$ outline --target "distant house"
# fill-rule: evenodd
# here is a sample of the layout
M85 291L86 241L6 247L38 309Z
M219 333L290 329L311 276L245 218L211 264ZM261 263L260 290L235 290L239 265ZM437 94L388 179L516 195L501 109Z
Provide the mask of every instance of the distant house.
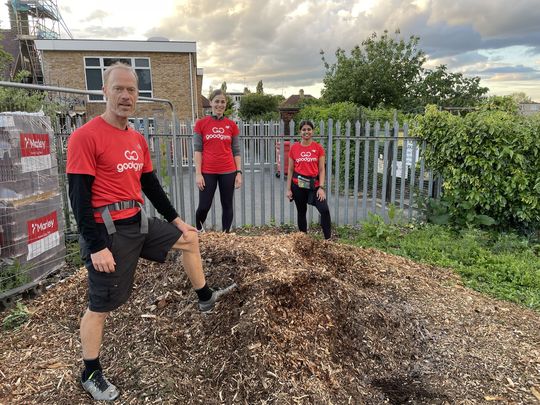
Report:
M300 89L299 94L295 95L292 95L279 105L280 118L284 121L284 135L290 135L289 122L294 120L295 115L299 112L301 102L306 99L317 99L310 95L305 95L303 89Z
M49 85L89 90L101 90L103 83L103 73L106 67L118 60L133 66L139 78L140 96L167 99L171 101L179 118L193 121L204 115L201 95L203 70L197 67L197 54L195 42L170 41L163 38L145 41L88 40L54 39L36 40L36 46L41 54L44 84ZM170 118L170 109L165 103L139 102L136 113L138 117ZM102 96L87 96L85 106L87 118L91 118L102 113L105 108L105 102Z
M245 93L241 92L228 92L227 95L231 97L233 101L233 112L229 118L233 119L234 120L238 119L239 115L240 104L241 100Z
M205 96L201 95L202 105L202 115L204 116L211 115L212 113L211 103L210 102Z

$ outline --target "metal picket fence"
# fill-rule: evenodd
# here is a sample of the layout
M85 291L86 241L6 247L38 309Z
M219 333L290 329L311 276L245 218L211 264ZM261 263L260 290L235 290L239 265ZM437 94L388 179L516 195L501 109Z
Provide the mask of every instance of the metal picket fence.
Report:
M400 126L396 123L343 123L330 121L317 123L315 140L322 144L326 152L326 181L327 195L334 225L355 225L376 213L387 221L395 220L397 216L406 222L423 217L422 204L428 197L439 198L442 182L426 167L422 156L423 142L410 136L407 125ZM296 226L296 208L286 197L286 164L290 147L297 141L297 137L284 137L284 122L239 122L244 184L234 195L235 203L233 227L288 224ZM166 99L146 99L167 104L171 107L170 119L146 118L133 118L131 124L147 138L156 173L177 211L186 222L194 224L198 199L192 153L193 123L177 121L173 105ZM63 114L52 119L54 137L51 147L57 160L58 174L64 218L66 239L73 240L78 231L69 205L67 177L65 167L67 139L74 130L84 124L82 116ZM30 91L47 92L49 99L57 101L62 94L76 95L80 98L99 92L15 83L0 82L0 86L21 88ZM39 285L41 278L37 277L8 291L0 289L0 305L7 306L17 294ZM218 191L205 227L209 229L221 230L221 207ZM7 267L2 264L0 268L0 285L11 285L11 276L5 272ZM311 206L308 210L308 223L318 222L318 212ZM149 215L158 215L149 202L146 207ZM295 134L295 123L290 122L289 133ZM25 267L23 277L33 270Z
M387 221L394 219L396 215L407 222L422 217L422 204L428 197L437 198L440 194L441 182L425 164L421 151L424 146L423 142L409 135L409 126L386 123L343 123L330 121L318 123L315 139L325 148L327 158L326 165L327 177L326 182L328 202L331 210L333 225L354 225L364 220L371 214L378 214ZM285 165L289 148L296 141L295 137L283 138L283 122L239 122L244 185L235 192L235 208L233 227L281 224L296 224L296 208L286 198ZM149 144L156 172L163 186L181 217L189 223L194 224L198 200L192 150L193 122L165 121L150 118L134 119L133 126L144 134ZM216 196L206 224L207 229L221 230L221 209L218 190ZM60 157L64 160L66 140L75 125L71 122L57 124L60 129L57 133ZM318 212L311 206L308 210L308 223L318 222ZM149 215L158 215L150 203L146 205ZM66 223L75 232L75 224L68 219ZM294 122L290 122L291 133L294 133Z

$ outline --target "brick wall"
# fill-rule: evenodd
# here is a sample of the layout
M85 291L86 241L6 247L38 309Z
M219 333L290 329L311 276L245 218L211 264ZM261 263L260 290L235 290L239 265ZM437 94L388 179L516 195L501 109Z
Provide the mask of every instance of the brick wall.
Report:
M84 66L84 56L105 57L144 57L150 59L153 93L153 97L168 99L174 104L179 119L192 119L190 79L190 61L188 53L161 53L129 52L87 52L65 51L43 51L44 83L48 85L81 89L86 89ZM136 113L137 117L146 117L170 118L170 108L165 103L139 102ZM87 117L91 118L102 113L105 107L105 102L87 102ZM196 72L195 64L192 68L193 91L201 93ZM195 93L196 115L202 116L202 106L198 97Z

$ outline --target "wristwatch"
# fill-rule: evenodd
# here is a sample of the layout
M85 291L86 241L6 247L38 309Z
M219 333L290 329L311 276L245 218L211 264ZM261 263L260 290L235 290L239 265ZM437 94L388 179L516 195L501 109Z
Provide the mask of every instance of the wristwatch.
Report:
M242 170L236 170L237 175L238 173L243 174Z
M325 189L326 188L322 185L321 185L318 187L324 191Z

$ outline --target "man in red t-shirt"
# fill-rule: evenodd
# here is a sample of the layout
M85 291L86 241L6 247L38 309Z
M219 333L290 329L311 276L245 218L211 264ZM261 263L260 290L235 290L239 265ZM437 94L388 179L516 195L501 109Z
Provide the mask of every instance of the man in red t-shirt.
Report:
M80 331L84 366L81 377L81 385L95 400L115 400L119 394L118 390L103 374L99 359L105 321L109 313L125 303L131 294L135 271L139 257L163 263L170 248L182 251L183 266L199 298L199 309L204 312L212 309L215 303L226 290L215 291L208 287L203 271L196 228L182 221L166 195L154 173L147 143L143 136L128 127L128 117L134 113L138 94L138 80L135 71L128 65L117 63L107 68L104 74L104 92L106 99L106 111L74 132L68 140L67 169L70 201L80 233L81 255L88 270L88 289L89 305L81 321ZM142 191L168 222L154 218L147 218L142 207Z

